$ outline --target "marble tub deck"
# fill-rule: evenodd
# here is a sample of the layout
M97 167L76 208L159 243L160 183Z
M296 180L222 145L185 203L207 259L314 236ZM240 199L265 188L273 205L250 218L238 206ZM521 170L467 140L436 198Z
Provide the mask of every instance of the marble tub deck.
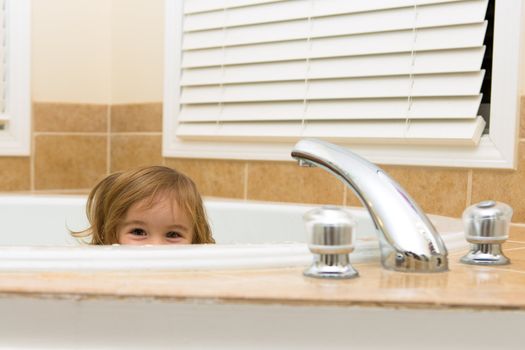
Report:
M307 278L302 275L302 268L288 268L256 270L191 271L185 272L106 272L78 273L68 272L0 273L0 296L5 297L19 297L63 299L121 299L132 300L136 298L179 302L253 304L342 306L447 309L504 310L525 310L525 226L512 226L510 240L504 246L504 252L513 261L510 265L495 267L469 266L457 262L464 252L450 254L450 271L436 274L411 274L388 271L382 268L379 262L355 265L360 274L359 278L348 280L327 280Z

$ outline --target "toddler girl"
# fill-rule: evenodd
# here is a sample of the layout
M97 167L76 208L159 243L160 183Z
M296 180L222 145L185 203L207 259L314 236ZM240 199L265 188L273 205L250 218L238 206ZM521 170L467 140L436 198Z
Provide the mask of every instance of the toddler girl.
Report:
M86 207L86 211L90 226L87 230L73 233L74 237L91 237L90 244L97 245L117 244L134 245L157 244L185 244L214 243L204 209L201 197L191 179L173 169L162 166L149 166L112 174L105 178L94 187L89 195Z

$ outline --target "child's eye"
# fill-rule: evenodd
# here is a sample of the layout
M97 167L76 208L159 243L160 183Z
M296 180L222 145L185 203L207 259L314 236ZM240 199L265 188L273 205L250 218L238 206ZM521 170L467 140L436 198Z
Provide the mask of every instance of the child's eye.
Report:
M183 236L180 233L173 231L169 232L166 235L167 238L171 238L172 239L176 238L180 238Z
M131 234L137 236L145 236L146 234L146 233L143 229L137 228L130 230L130 232Z

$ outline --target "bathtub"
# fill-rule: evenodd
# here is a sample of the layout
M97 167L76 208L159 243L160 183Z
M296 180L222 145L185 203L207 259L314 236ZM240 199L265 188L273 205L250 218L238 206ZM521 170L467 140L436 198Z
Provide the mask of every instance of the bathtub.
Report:
M367 306L340 306L336 304L299 303L295 300L245 299L243 292L251 289L245 278L236 277L240 271L145 273L133 274L107 272L103 270L167 270L269 267L297 267L289 270L257 271L261 285L274 274L301 274L301 266L309 265L312 258L305 244L302 214L313 206L217 200L206 200L206 207L217 244L169 247L82 246L70 236L67 228L77 230L85 228L87 223L84 213L85 196L0 196L0 267L2 292L0 296L0 349L218 349L345 349L351 348L384 349L420 349L422 344L451 349L494 349L501 342L500 337L484 337L479 334L505 334L505 349L522 349L520 328L525 320L525 312L485 311L454 309L437 309ZM391 288L390 293L416 295L430 283L454 283L453 273L422 275L385 272L379 276L371 273L354 280L338 281L306 280L300 283L299 295L310 289L326 296L338 293L339 287L352 294L352 283L366 283L372 291L391 280L406 281L406 288ZM378 245L371 220L366 212L358 208L348 208L358 222L356 251L351 254L352 261L379 260ZM450 251L466 248L459 220L430 215ZM120 280L114 290L92 294L92 284L102 289L113 277ZM233 299L225 297L224 290L238 289L241 296ZM173 296L182 293L185 297L166 296L155 288L166 290L166 285L173 289ZM220 290L210 288L207 281L225 281ZM203 293L185 294L186 288L196 288ZM276 291L288 286L274 285ZM213 297L206 297L208 288ZM70 270L64 274L55 270Z
M14 195L2 195L0 199L0 271L49 270L125 270L130 269L155 270L219 269L238 268L264 268L306 266L312 261L312 256L306 245L302 215L315 206L257 202L251 201L207 199L204 203L217 245L165 246L87 246L71 236L69 230L79 231L89 226L85 214L86 196ZM356 249L351 255L351 262L361 262L379 259L379 248L374 226L367 212L361 208L347 208L357 222ZM430 216L450 251L467 248L467 243L464 239L460 220L438 216Z

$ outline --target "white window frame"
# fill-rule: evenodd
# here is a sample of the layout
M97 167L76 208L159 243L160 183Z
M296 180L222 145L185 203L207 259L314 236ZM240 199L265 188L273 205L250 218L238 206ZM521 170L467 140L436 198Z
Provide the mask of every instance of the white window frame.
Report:
M521 42L524 37L523 18L525 14L523 0L496 0L495 5L494 36L490 114L491 118L489 134L482 136L478 147L449 147L394 145L352 144L351 149L374 163L385 164L482 168L516 169L517 165L519 134L521 81L523 72L521 61L523 46ZM163 156L168 157L235 159L250 160L292 160L289 154L294 144L288 143L182 141L175 136L177 125L176 116L179 110L181 49L183 1L177 0L166 0L165 25L165 72L164 95L163 140Z
M30 156L31 110L30 69L31 56L30 51L30 21L31 17L30 0L7 0L6 5L7 37L7 72L6 102L6 116L8 120L5 130L0 130L0 156Z

